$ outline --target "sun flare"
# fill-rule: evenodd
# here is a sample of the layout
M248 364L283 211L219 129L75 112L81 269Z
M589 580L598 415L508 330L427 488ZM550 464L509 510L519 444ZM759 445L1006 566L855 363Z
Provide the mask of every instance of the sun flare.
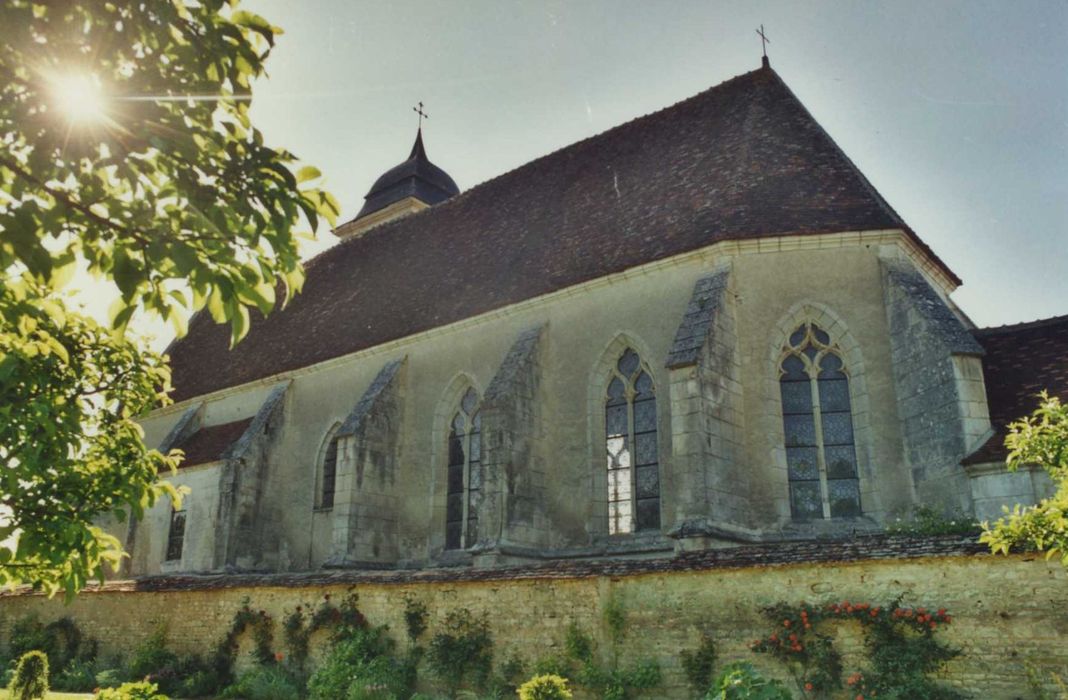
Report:
M52 77L51 88L54 106L73 124L90 124L102 121L106 115L106 102L100 85L91 75L74 73Z

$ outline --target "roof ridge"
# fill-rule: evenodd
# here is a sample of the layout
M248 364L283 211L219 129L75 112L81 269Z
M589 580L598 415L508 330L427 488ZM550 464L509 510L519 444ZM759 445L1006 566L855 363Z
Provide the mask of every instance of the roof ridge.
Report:
M1068 314L1061 315L1033 320L976 329L972 332L978 335L991 335L1005 332L1056 325L1063 322L1068 324Z

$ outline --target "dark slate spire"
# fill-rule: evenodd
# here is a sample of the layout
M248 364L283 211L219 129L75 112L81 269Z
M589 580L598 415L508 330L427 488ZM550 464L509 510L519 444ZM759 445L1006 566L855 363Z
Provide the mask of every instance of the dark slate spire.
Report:
M407 198L412 197L432 206L459 193L459 189L454 181L446 172L429 161L425 150L420 127L408 159L379 177L365 197L365 204L355 219L359 219Z

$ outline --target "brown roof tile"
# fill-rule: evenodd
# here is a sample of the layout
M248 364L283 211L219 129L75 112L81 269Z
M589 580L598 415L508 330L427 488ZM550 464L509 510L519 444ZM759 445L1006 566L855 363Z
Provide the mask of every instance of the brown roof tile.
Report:
M816 122L774 71L767 68L744 74L682 102L547 155L426 210L383 225L329 249L310 262L304 291L284 310L254 321L248 337L230 352L228 328L216 326L205 313L192 321L188 336L170 348L176 399L180 400L337 357L719 241L767 236L900 228L915 236Z
M174 448L184 450L185 456L181 463L182 467L191 466L219 460L230 446L242 436L252 421L252 417L229 423L204 427L200 429Z
M986 352L983 362L987 397L995 433L983 446L963 460L964 465L1003 461L1007 454L1004 444L1008 423L1030 414L1039 404L1038 393L1044 390L1064 401L1068 401L1068 315L1038 321L977 330L975 336Z

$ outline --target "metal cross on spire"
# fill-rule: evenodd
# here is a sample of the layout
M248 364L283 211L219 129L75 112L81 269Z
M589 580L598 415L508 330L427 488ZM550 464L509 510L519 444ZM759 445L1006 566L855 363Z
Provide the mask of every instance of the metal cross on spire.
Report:
M425 118L429 119L429 115L423 111L424 104L420 101L417 107L412 108L419 116L419 127L421 130L422 120Z
M770 41L765 34L763 24L761 24L759 29L755 32L761 37L762 43L763 57L767 59L766 46Z

